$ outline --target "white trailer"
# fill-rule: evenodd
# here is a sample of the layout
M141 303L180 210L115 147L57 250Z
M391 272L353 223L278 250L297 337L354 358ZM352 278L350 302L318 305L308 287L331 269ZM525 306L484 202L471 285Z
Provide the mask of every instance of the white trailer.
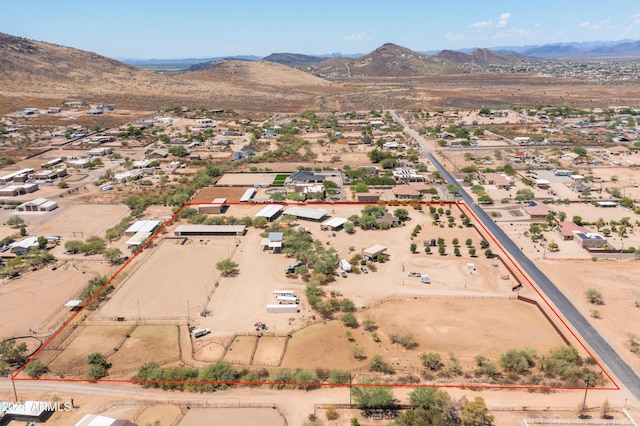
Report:
M206 328L196 328L191 331L191 336L194 338L198 338L210 333L211 332L210 329Z
M352 267L350 263L345 259L341 259L339 265L342 270L346 272L350 272L352 271Z
M297 304L299 300L297 297L293 296L277 296L276 298L279 304Z
M295 297L295 291L293 290L274 290L273 293L276 298L284 296L289 297Z
M430 284L431 283L429 278L428 275L424 274L422 274L421 277L421 281L426 284Z
M267 313L298 313L298 305L296 304L270 304L266 306Z

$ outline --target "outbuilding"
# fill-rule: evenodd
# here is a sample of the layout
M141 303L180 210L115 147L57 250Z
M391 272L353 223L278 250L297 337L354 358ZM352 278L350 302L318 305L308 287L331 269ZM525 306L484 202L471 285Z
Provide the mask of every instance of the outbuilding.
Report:
M321 224L321 230L330 230L335 231L341 229L348 220L348 219L336 217L330 219L326 221Z
M177 236L241 236L246 234L246 225L180 225L175 229L174 234Z
M32 212L46 212L51 211L57 208L58 206L57 202L48 200L44 198L38 198L31 201L25 202L17 207L17 211Z
M267 221L271 222L277 218L280 214L283 207L282 205L272 204L266 206L257 213L254 217L264 217Z
M372 260L376 259L378 255L384 254L384 252L388 249L384 246L380 245L375 245L363 250L363 256L364 256L366 260Z
M153 220L140 220L142 221L137 221L125 230L125 235L130 236L137 234L139 232L145 232L152 233L156 231L159 227L161 221Z
M226 204L227 198L215 198L212 203L208 204L202 204L198 205L198 212L208 214L220 214L224 213L229 206Z
M285 210L282 214L298 217L296 218L315 221L319 221L323 219L328 213L328 211L321 209L315 209L300 207L294 206L296 207L291 207Z

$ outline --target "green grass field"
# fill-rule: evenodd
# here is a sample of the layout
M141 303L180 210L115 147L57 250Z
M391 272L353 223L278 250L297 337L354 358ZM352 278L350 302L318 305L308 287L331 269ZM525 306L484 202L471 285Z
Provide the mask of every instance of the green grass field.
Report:
M284 185L285 181L290 175L291 174L277 174L272 184L275 185Z

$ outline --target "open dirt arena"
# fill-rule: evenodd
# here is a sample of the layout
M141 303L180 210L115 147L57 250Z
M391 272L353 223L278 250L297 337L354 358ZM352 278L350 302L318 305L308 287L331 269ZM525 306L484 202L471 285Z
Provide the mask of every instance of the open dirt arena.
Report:
M137 258L133 261L142 263L138 265L131 265L138 268L116 290L112 297L99 312L99 318L122 317L132 319L140 317L144 319L182 319L198 317L206 303L209 294L214 288L216 274L215 263L228 257L235 244L235 240L231 237L217 239L207 238L208 244L200 243L199 239L191 240L186 245L180 245L178 240L162 240L158 246L147 250L141 254L142 258Z
M258 338L255 336L237 336L233 341L227 350L223 360L233 363L249 364L251 360L251 357L256 346Z
M33 235L59 235L68 239L84 239L93 235L101 235L107 229L121 219L124 215L128 214L129 210L125 205L111 205L81 204L60 210L58 215L54 210L45 222L30 230Z
M61 268L53 271L48 267L34 272L28 272L16 279L4 281L0 288L0 338L7 337L18 333L29 334L29 330L43 331L44 323L63 310L69 314L58 318L61 322L72 314L69 309L62 306L69 300L75 298L91 277L91 276L75 269L65 270Z

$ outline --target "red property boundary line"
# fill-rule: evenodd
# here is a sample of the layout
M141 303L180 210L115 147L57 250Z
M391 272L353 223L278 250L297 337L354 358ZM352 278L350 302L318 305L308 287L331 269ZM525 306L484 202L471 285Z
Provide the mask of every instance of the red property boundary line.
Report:
M199 381L147 380L123 379L103 379L95 380L76 378L40 378L18 377L24 370L66 328L126 269L128 265L136 259L162 231L172 224L186 206L211 205L215 203L193 202L186 202L155 232L148 239L133 256L128 259L90 299L77 311L45 342L41 346L20 369L11 376L11 381L35 381L101 383L158 384L206 385L233 385L256 386L263 385L309 387L367 387L371 386L407 388L432 387L437 388L466 389L500 389L548 391L555 390L584 390L584 387L563 387L526 385L467 385L445 384L406 384L384 383L359 384L349 383L339 384L292 382L245 382L233 381L229 382ZM341 201L339 202L323 202L301 203L276 202L256 203L225 202L224 205L237 205L250 206L271 204L301 206L365 205L380 205L394 207L431 206L456 206L468 213L484 231L503 254L544 302L561 323L591 358L611 382L615 386L595 388L593 390L621 390L618 385L582 341L567 324L534 284L524 273L520 268L466 204L462 202L442 201L438 202L412 201L384 202L357 202Z

